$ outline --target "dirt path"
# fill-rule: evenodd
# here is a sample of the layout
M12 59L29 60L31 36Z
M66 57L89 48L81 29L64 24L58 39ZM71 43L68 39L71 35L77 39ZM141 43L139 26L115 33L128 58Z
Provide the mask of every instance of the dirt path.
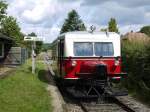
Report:
M50 65L48 65L45 63L47 65L47 69L48 69L46 77L48 80L49 81L47 89L49 92L52 98L52 100L53 112L64 112L64 107L65 103L61 95L61 94L58 89L52 77L52 75L50 69Z
M0 67L0 78L4 78L9 75L13 74L12 73L15 69L16 68L4 67Z

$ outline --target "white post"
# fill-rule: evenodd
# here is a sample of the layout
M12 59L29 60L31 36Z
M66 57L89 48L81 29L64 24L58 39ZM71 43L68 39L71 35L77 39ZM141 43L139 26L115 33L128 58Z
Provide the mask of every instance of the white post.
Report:
M35 56L36 58L35 50L36 44L34 39L32 46L32 73L35 74Z

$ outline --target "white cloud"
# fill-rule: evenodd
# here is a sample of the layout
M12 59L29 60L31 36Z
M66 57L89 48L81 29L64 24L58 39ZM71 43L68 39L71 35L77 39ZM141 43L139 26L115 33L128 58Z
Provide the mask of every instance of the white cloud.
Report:
M8 10L8 14L13 16L16 17L19 22L23 32L26 33L36 32L37 34L46 38L46 42L50 42L56 38L59 33L60 28L63 22L66 17L68 12L72 9L76 9L80 7L80 1L72 2L63 2L59 0L18 0L8 0L9 6Z
M62 11L61 9L61 7L62 9L61 4L59 4L57 0L53 1L54 0L35 0L34 3L35 4L33 8L32 9L28 9L24 10L22 14L23 18L29 22L33 23L37 23L41 22L47 18L53 17L56 13L58 13Z
M134 24L130 25L119 26L119 29L122 34L124 34L128 32L135 31L133 32L138 32L141 28L143 25L143 24L138 25Z
M145 13L145 16L148 18L150 18L150 12Z
M118 3L116 4L120 5L127 7L131 7L130 8L132 7L133 8L145 6L149 6L150 4L149 0L83 0L82 6L83 5L96 5L103 4L109 2L107 3L111 2Z

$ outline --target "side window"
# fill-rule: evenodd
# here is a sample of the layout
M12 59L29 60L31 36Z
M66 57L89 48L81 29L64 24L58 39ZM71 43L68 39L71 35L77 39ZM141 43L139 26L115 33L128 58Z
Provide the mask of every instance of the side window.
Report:
M60 42L58 40L57 47L57 57L61 56L60 55Z
M62 39L60 42L60 54L62 58L64 55L64 41Z
M2 43L0 43L0 58L4 57L4 44Z
M63 40L59 40L58 45L58 57L60 61L63 57L64 55L64 41Z

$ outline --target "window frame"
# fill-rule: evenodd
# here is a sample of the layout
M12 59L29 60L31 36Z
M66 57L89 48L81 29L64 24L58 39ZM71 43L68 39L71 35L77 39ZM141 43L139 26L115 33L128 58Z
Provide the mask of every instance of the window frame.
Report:
M3 58L4 56L4 43L0 42L0 45L2 45L2 56L0 53L0 58Z

